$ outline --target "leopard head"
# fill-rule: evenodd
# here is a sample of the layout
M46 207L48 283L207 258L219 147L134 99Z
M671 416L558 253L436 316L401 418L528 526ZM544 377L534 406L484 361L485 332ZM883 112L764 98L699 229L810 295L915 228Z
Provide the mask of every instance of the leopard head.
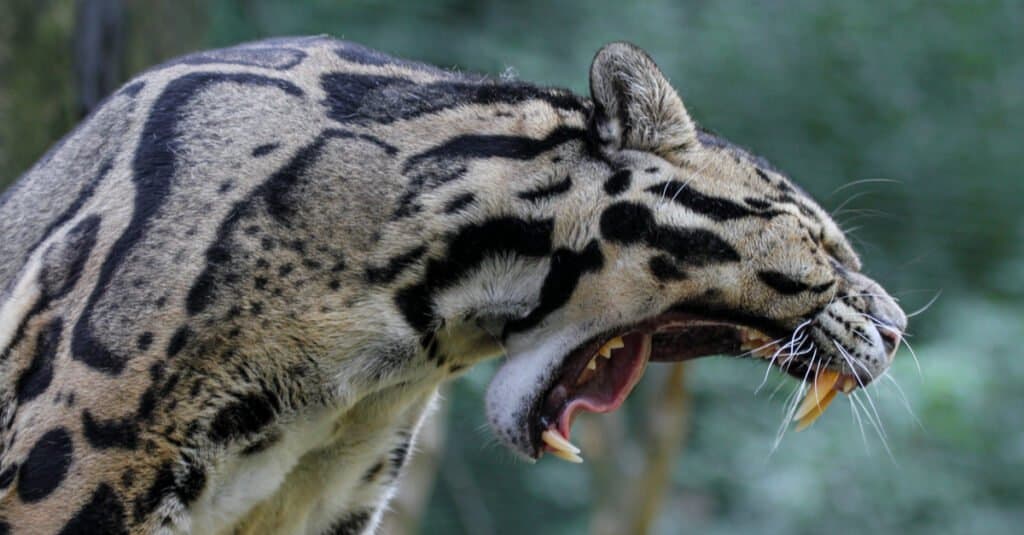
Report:
M574 245L555 252L542 296L561 295L560 306L510 322L502 334L507 357L487 392L487 414L500 439L529 459L548 451L574 460L578 451L567 443L573 419L580 411L607 412L619 406L642 376L648 362L673 362L709 355L755 356L824 391L796 415L808 423L837 391L848 392L878 378L889 367L906 326L906 316L883 288L862 273L860 260L834 221L802 190L767 162L697 127L677 94L648 55L630 44L613 43L598 51L590 71L592 107L588 124L589 142L572 172L586 183L560 204L555 232Z

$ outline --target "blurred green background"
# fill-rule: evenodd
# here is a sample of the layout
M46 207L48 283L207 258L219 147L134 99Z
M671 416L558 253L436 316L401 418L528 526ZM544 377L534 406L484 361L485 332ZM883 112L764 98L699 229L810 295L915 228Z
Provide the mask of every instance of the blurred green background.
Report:
M869 389L855 417L848 401L840 400L809 432L787 433L774 449L785 398L794 385L773 373L757 396L763 365L709 358L687 366L679 404L657 423L650 416L667 384L668 368L653 368L621 413L578 425L589 463L578 466L545 459L533 466L511 459L486 430L481 397L493 370L484 366L449 387L436 424L444 427L438 442L427 442L411 477L424 487L418 532L487 534L540 533L613 533L648 482L653 432L679 427L666 491L643 499L654 504L652 533L1020 533L1024 524L1024 360L1018 339L1024 334L1024 178L1024 2L1008 0L871 2L642 0L500 1L182 0L88 1L0 0L0 188L12 182L93 105L95 91L106 91L147 66L186 52L269 36L322 33L358 41L390 53L441 65L586 91L589 60L600 45L611 40L629 40L647 49L675 84L697 121L770 159L820 200L850 234L866 260L866 271L890 289L908 312L935 304L911 320L911 332L921 372L906 349L899 354L890 376ZM114 39L89 40L87 29L98 12Z

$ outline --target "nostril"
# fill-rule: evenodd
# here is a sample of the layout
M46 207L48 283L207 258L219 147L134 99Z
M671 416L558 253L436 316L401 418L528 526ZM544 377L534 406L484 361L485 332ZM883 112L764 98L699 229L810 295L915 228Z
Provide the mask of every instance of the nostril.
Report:
M887 355L892 355L898 347L901 339L901 335L898 330L893 327L886 325L880 325L877 329L884 345L885 345Z

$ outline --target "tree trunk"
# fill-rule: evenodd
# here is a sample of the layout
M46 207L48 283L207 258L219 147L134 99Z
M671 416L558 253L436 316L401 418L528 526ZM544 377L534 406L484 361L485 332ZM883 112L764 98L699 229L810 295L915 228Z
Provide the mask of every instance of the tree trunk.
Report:
M89 114L104 98L115 90L123 81L125 18L121 0L75 0L74 58L75 74L77 86L77 112L81 118Z

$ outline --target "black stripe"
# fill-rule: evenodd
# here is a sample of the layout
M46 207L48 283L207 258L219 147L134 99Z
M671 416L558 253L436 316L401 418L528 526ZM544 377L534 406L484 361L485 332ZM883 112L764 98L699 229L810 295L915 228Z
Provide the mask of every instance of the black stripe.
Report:
M124 232L113 245L102 265L96 284L74 328L71 343L72 357L100 371L117 375L123 370L127 355L119 355L101 343L92 331L91 318L95 305L106 292L112 279L137 243L144 238L152 219L157 215L171 192L177 169L176 155L181 151L178 124L183 117L183 111L192 98L211 85L221 83L276 87L290 96L300 96L304 93L295 85L285 80L244 73L197 72L182 76L168 83L152 107L139 138L139 145L133 160L133 180L135 187L132 218Z
M416 166L428 160L462 158L479 159L496 157L522 160L531 159L566 142L584 139L585 131L575 127L559 126L550 132L546 137L539 139L521 136L468 134L455 137L440 145L411 157L405 163L403 172L407 173Z
M112 160L108 159L102 164L98 173L92 177L83 189L78 194L72 204L47 226L41 236L28 250L27 261L28 256L59 227L71 220L91 197L112 168Z
M412 265L427 252L427 248L424 244L411 250L391 258L385 266L370 266L365 269L365 279L370 283L377 284L388 283L394 280L407 268Z
M449 241L446 254L441 259L430 259L427 263L424 278L418 283L404 288L396 294L395 303L409 324L422 333L427 332L434 320L432 301L434 295L454 285L467 274L476 269L486 258L502 254L512 254L527 257L538 257L547 255L551 249L551 236L555 223L552 219L529 220L512 217L499 217L461 228Z
M810 285L792 278L787 275L780 272L765 270L757 273L759 279L768 286L780 293L786 295L793 295L810 290Z
M507 337L509 334L526 330L535 326L544 320L547 316L567 303L571 297L584 274L599 271L603 265L604 258L597 240L592 240L582 251L578 252L563 248L556 250L551 256L551 266L541 289L539 304L527 317L507 323L503 336Z
M458 212L462 210L466 207L474 203L476 199L474 193L466 193L456 197L445 204L443 211L447 214L450 214Z
M346 72L336 72L321 75L321 86L327 95L323 103L328 109L328 116L334 120L346 124L390 123L395 121L412 119L424 115L466 105L518 104L530 100L541 100L558 109L582 112L585 106L578 97L567 91L543 88L523 83L495 82L491 81L445 80L423 83L400 77Z
M409 181L393 215L395 219L408 216L420 210L416 201L421 192L431 190L462 177L467 170L465 159L505 158L521 160L531 159L564 143L584 139L585 131L577 128L560 126L541 139L519 136L497 135L460 135L433 148L410 157L404 164L403 173L409 176Z
M567 192L572 188L572 181L571 177L567 175L563 180L550 185L533 190L518 193L517 196L521 199L533 202L543 199L557 196Z
M776 211L754 211L742 205L725 198L708 195L695 190L692 186L684 182L673 180L648 187L645 191L670 200L697 213L718 221L722 221L753 216L769 219L784 212Z
M681 264L692 266L702 266L715 263L736 262L740 261L740 256L732 246L713 232L703 229L670 227L657 224L650 209L642 204L627 202L619 202L608 207L602 214L600 224L602 234L607 240L625 245L642 244L661 250L671 255Z

